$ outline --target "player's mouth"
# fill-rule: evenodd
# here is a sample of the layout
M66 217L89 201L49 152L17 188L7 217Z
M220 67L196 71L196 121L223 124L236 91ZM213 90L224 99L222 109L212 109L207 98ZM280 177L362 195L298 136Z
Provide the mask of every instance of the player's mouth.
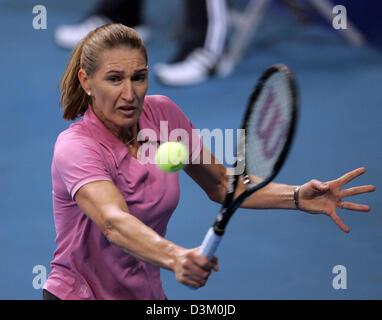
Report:
M134 113L137 109L136 107L132 106L123 106L116 108L125 115L130 115L134 114Z

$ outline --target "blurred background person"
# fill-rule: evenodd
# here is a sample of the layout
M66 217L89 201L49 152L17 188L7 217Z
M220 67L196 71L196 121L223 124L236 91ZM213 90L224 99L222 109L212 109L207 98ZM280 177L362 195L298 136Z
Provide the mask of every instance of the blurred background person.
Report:
M55 31L55 40L56 44L63 48L70 49L74 48L89 32L103 25L110 23L121 23L135 29L144 41L147 41L150 35L149 28L144 24L142 10L143 10L144 0L100 0L86 16L81 23L72 25L62 25L57 27Z
M155 74L160 83L173 86L197 84L204 81L215 72L216 67L222 55L226 41L227 29L227 0L185 0L183 13L184 19L183 27L178 40L178 47L175 55L166 63L160 63L155 66ZM91 31L100 26L110 23L121 23L135 29L145 42L150 36L149 28L143 21L144 0L100 0L81 23L73 25L64 25L58 26L55 32L55 43L61 47L68 49L72 49Z
M268 8L271 3L277 3L292 13L301 24L324 18L327 22L333 18L329 2L279 0L275 1L223 0L183 0L183 12L179 13L182 18L182 26L178 32L175 54L166 62L157 63L154 67L154 73L159 83L170 86L183 86L194 85L205 81L214 75L226 75L230 73L241 59L245 52L258 27L267 15ZM79 24L58 26L55 31L55 40L58 45L64 48L71 49L92 30L107 23L121 23L135 29L146 43L151 33L149 28L144 21L143 13L145 4L143 0L99 0L94 7ZM232 9L237 6L242 8L238 27L232 20ZM354 42L354 35L347 30L340 33L351 41ZM224 72L224 62L228 62L227 56L233 58L231 67L228 67L228 72ZM235 31L230 36L228 42L228 31ZM359 38L361 36L357 30L355 35Z
M167 63L160 63L156 65L154 71L157 78L161 83L172 86L191 85L205 81L210 76L214 74L218 63L221 59L226 42L227 32L227 0L186 0L184 8L184 22L182 31L179 38L178 50L172 59Z

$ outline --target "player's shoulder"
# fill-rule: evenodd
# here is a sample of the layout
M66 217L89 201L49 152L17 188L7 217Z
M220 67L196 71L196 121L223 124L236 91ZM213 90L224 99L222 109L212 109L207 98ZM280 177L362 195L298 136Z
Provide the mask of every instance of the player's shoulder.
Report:
M179 106L172 100L167 96L163 95L149 95L145 97L145 109L148 111L155 113L166 113L168 112L180 110Z
M160 95L156 94L157 95L146 95L145 98L145 103L147 103L151 105L162 105L172 104L174 103L169 97L164 95Z
M144 113L148 117L155 121L159 121L166 120L170 122L177 121L186 117L181 109L173 100L168 97L164 95L149 95L145 97Z
M59 134L57 138L56 143L63 144L70 142L91 140L91 136L89 132L84 124L82 119L81 119L75 123L70 124L70 126Z
M70 153L74 154L75 152L84 148L84 147L88 148L97 149L97 144L96 142L89 132L83 125L81 119L77 123L70 124L70 127L60 133L57 138L54 149L54 154L61 153Z

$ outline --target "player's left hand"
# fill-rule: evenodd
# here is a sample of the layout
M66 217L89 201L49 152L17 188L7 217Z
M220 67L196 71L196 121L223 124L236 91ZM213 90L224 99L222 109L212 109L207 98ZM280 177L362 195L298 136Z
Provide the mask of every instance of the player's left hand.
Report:
M300 209L312 214L324 214L328 216L336 223L339 228L345 232L349 232L351 230L342 221L336 213L336 209L339 208L350 210L366 212L370 211L370 206L351 202L343 201L343 198L368 192L371 192L375 190L375 186L371 185L366 185L354 187L342 190L342 187L357 177L365 173L366 169L364 168L359 168L349 172L337 179L326 182L321 182L314 179L302 185L299 192L299 205Z

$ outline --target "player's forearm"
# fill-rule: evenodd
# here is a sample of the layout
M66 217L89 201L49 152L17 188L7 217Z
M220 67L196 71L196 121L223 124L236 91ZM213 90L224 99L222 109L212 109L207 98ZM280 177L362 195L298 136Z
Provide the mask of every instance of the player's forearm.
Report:
M266 186L253 194L242 204L241 208L266 209L295 209L294 196L294 190L297 188L294 186L276 183L271 182Z
M140 221L140 220L128 213L123 212L120 214L118 213L113 215L113 218L109 218L108 221L109 228L105 234L108 240L136 258L168 270L173 270L176 263L177 257L179 257L183 248L165 239L153 230Z

